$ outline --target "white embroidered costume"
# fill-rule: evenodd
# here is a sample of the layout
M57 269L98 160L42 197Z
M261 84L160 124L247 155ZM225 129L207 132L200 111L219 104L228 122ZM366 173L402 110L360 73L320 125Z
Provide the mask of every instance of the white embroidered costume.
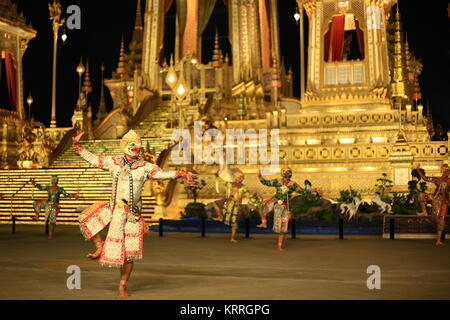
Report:
M79 154L93 166L109 171L113 179L112 186L112 195L109 202L97 202L82 212L79 217L81 231L86 239L90 239L109 224L109 230L100 257L100 264L111 266L122 266L124 262L143 258L143 244L144 222L140 214L142 206L141 194L145 181L150 178L155 179L172 179L183 176L181 171L163 171L158 166L140 159L130 162L123 156L98 156L83 148Z

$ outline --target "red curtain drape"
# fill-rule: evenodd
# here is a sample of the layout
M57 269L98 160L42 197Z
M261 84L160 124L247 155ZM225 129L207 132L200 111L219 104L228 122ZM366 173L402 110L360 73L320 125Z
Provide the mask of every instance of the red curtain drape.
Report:
M166 15L169 10L174 0L165 0L164 7L164 11Z
M343 50L343 41L344 29L345 15L337 15L339 16L334 16L332 20L331 38L332 56L332 61L338 61L342 60Z
M14 60L12 55L10 52L6 52L5 59L6 79L9 98L10 103L13 107L17 108L17 72L14 64Z
M355 23L357 35L359 49L361 54L361 60L363 60L365 56L364 43L364 34L363 30L360 29L359 25L359 21L355 19Z

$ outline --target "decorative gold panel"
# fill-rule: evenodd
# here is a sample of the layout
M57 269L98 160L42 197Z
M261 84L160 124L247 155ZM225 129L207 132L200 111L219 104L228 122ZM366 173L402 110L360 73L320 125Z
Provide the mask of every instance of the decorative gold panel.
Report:
M326 148L322 148L319 153L321 159L328 159L330 156L330 149Z
M374 148L370 147L366 147L365 149L364 156L367 158L371 158L375 157L375 152Z
M299 123L303 125L306 124L307 124L308 120L308 118L306 117L300 117L299 119Z
M316 159L316 151L313 149L311 148L307 150L306 153L306 157L309 161L310 160Z
M361 151L359 147L353 147L350 151L350 156L353 158L359 158L361 155Z
M372 120L375 122L380 122L381 120L381 115L379 114L376 114L372 115Z
M344 158L345 154L345 151L341 148L335 148L333 154L336 159L340 159Z
M328 116L325 116L323 120L325 124L332 124L333 119L332 116L326 115Z
M299 160L303 159L303 151L300 149L295 149L293 153L293 155L294 159Z
M440 145L437 150L437 153L441 156L446 156L448 152L448 150L447 146L443 145Z
M378 156L382 158L385 158L389 156L389 149L387 147L383 146L381 147L380 147L378 152Z
M347 117L347 121L350 123L354 123L356 120L356 119L355 115L348 115Z
M424 156L429 156L433 155L434 151L432 147L433 146L427 145L423 148L422 152Z
M312 122L310 123L314 125L319 123L319 117L315 116L314 116L312 117L311 117L310 121Z

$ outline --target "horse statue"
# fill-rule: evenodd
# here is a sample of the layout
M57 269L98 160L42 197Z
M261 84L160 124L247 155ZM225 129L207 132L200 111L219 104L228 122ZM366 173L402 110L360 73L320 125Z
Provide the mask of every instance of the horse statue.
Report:
M376 204L377 205L381 208L381 212L380 213L382 214L389 213L387 214L391 213L392 207L390 204L381 200L380 195L379 193L376 193L374 197L374 198L371 199L372 204Z
M360 205L361 205L363 201L359 198L360 197L355 196L352 201L351 203L344 203L340 205L340 208L341 214L348 214L348 219L350 220L354 217L355 217Z

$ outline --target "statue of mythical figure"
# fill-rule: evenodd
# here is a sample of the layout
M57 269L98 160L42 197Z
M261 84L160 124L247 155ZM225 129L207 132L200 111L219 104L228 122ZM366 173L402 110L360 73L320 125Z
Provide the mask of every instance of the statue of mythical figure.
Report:
M157 205L159 206L163 206L166 199L165 192L165 187L163 182L161 181L156 180L152 180L151 191L152 191L152 195L155 197Z
M76 107L77 111L82 111L86 110L88 106L87 105L87 100L85 94L82 92L81 92L78 99Z
M34 149L34 143L36 140L36 134L33 133L31 127L27 125L25 125L22 130L21 140L18 144L19 146L18 151L19 157L19 161L28 160L35 161L37 155Z
M42 129L42 136L38 138L38 143L39 141L40 145L38 152L38 159L41 164L46 164L48 157L52 152L54 148L55 144L53 140L46 134L44 129Z

